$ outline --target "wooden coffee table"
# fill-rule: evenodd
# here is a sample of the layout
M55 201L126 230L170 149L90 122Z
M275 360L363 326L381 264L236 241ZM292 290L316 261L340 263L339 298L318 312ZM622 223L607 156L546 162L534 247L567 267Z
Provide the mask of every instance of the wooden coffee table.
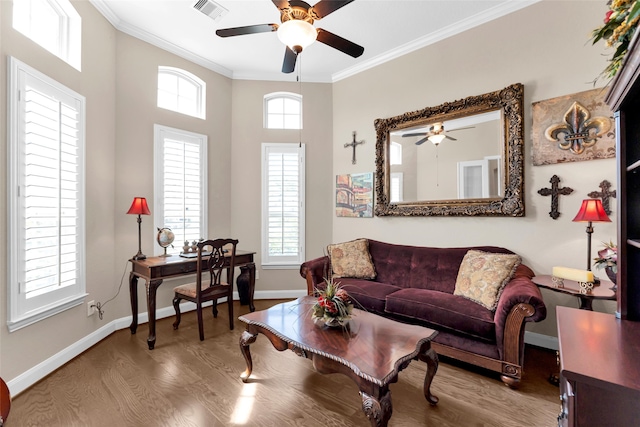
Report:
M321 374L341 373L352 379L359 387L363 410L373 426L386 426L392 414L392 407L389 385L397 381L399 372L407 367L412 360L419 359L428 364L423 388L424 396L430 404L435 405L439 399L430 393L430 386L438 366L437 355L430 345L437 332L431 329L415 325L403 324L380 316L356 309L347 329L320 327L315 325L311 318L311 308L317 299L307 296L293 301L276 305L266 310L254 312L238 317L248 325L240 338L240 347L248 367L242 375L243 382L248 382L253 368L249 346L256 340L258 334L264 334L278 351L289 349L298 355L312 360L315 370Z

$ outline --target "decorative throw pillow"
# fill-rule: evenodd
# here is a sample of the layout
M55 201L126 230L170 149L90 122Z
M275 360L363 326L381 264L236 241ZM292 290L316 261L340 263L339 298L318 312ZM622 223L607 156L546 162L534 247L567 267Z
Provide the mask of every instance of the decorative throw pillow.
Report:
M521 262L521 256L514 254L506 254L492 253L474 250L469 250L464 257L460 266L455 286L454 294L467 298L479 304L492 311L496 310L499 298L504 288L514 275L516 269Z
M368 239L358 239L353 241L337 244L332 244L327 247L333 274L336 277L345 277L368 279L374 279L377 275L369 251Z

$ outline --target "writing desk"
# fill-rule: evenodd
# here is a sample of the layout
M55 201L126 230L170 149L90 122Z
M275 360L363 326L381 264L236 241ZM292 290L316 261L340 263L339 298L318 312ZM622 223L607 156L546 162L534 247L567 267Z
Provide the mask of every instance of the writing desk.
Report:
M146 289L149 329L147 341L150 351L154 348L156 340L155 330L156 314L156 290L162 284L163 280L196 274L197 264L197 258L186 258L175 255L170 257L149 257L143 260L129 260L132 264L129 281L132 316L132 322L130 326L131 333L135 335L138 324L138 307L137 284L139 278L144 279L146 283ZM251 312L255 311L254 303L255 275L254 252L237 250L235 258L235 267L242 267L240 276L248 274L249 290L249 307ZM229 265L229 255L225 255L225 265Z

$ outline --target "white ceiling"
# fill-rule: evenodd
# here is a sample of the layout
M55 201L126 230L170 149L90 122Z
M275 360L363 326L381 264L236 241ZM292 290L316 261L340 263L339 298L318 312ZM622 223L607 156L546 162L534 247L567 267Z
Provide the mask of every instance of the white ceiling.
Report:
M315 22L314 26L325 29L364 47L364 55L354 58L316 41L299 56L295 73L283 74L281 70L285 47L279 40L276 33L264 33L222 38L215 34L216 29L270 23L280 24L280 12L270 0L253 0L215 1L229 12L216 22L193 7L198 0L90 0L93 5L119 30L176 54L231 78L238 79L295 81L298 72L304 82L334 82L427 45L528 6L541 0L356 0L322 19ZM310 0L311 6L318 1Z

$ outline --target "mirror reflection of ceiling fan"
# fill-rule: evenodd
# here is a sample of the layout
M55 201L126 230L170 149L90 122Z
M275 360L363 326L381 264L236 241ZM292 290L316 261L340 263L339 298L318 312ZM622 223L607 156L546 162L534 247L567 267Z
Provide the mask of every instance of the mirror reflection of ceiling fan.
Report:
M438 146L445 138L454 141L458 140L454 138L445 133L444 126L444 122L438 122L429 127L428 131L414 132L403 134L402 137L410 137L423 136L423 138L415 142L416 145L420 145L428 140L436 146ZM464 127L450 130L450 132L466 129L474 128L474 126L467 126L469 127Z
M356 58L362 55L364 51L363 47L321 28L316 28L311 24L355 0L321 0L312 7L306 2L299 0L271 0L280 11L281 24L262 24L216 30L216 34L221 37L227 37L277 31L278 38L286 45L282 73L290 73L294 71L297 57L304 49L316 40Z

